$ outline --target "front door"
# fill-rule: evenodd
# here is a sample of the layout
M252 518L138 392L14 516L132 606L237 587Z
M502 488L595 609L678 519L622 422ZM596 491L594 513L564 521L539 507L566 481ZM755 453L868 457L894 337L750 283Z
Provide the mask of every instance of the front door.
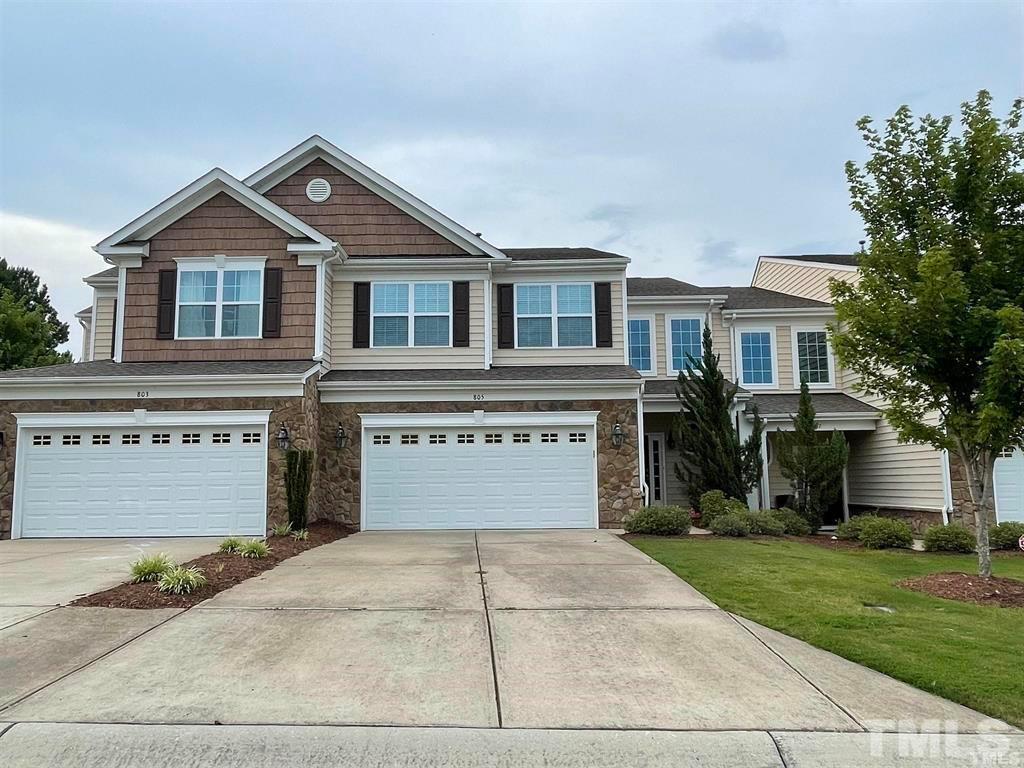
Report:
M645 450L646 480L649 492L649 500L651 505L662 505L666 503L665 463L665 433L647 433L646 437Z

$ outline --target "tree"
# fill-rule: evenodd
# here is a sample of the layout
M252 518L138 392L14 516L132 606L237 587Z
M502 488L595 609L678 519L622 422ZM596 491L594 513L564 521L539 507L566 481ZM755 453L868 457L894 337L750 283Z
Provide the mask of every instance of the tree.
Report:
M58 353L55 347L68 341L69 335L68 325L60 321L56 311L51 304L46 286L41 284L38 276L31 269L10 267L5 259L0 258L0 370L52 365L72 362L70 353Z
M973 101L962 104L960 136L951 135L952 117L913 119L908 106L901 107L879 133L868 116L857 122L871 155L862 167L850 161L846 168L854 210L862 216L871 247L861 256L859 284L831 283L837 316L832 338L840 362L859 376L861 389L886 399L885 415L903 442L924 443L956 453L964 465L973 508L980 576L991 576L988 530L993 517L993 468L1000 451L1024 443L1024 132L1020 129L1024 100L1015 100L1004 122L992 115L990 94L982 90Z
M681 482L687 485L691 503L695 504L702 494L709 490L720 490L730 497L741 499L759 482L762 465L760 445L765 424L754 408L753 433L745 440L741 441L733 424L732 411L738 386L726 380L719 367L719 356L714 353L710 328L706 324L703 331L703 351L700 360L688 355L691 372L680 372L677 381L677 394L681 407L674 426L674 437L682 459L674 467Z
M793 418L793 431L777 430L775 442L775 455L782 475L790 481L794 491L796 511L816 529L821 526L825 512L841 496L843 484L843 471L847 463L849 450L844 435L834 429L831 434L819 433L808 385L802 380L798 412Z

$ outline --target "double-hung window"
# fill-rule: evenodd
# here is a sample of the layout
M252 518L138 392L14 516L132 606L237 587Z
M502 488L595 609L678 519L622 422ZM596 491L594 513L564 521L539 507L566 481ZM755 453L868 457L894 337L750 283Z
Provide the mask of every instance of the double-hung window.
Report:
M594 346L595 331L594 288L592 283L544 284L521 283L516 285L515 307L516 311L516 347L529 347L585 348Z
M793 329L793 346L797 360L797 374L794 384L798 387L801 381L806 381L809 386L829 386L832 382L832 372L834 367L827 337L827 332L822 329Z
M451 345L452 306L451 301L451 283L445 282L413 283L372 283L372 296L371 347L445 347Z
M669 374L674 375L681 371L689 371L693 366L688 355L698 360L702 354L702 333L704 321L703 316L668 316L666 320L666 333L670 365Z
M629 318L628 326L629 360L631 366L641 373L653 373L655 363L652 340L652 320L646 316L639 318Z
M741 385L766 386L771 386L775 384L774 339L774 332L768 329L752 329L739 331L740 346L741 378Z
M178 262L177 276L176 339L257 338L261 335L263 280L264 262L256 260L238 260L219 258L208 260L183 260Z

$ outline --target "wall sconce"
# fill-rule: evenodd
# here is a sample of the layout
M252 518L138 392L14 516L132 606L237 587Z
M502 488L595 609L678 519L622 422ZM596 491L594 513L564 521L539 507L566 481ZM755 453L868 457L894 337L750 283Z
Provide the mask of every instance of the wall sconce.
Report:
M611 438L613 446L617 448L621 447L623 445L625 434L620 423L616 423L613 427L611 433Z
M5 445L5 433L2 431L0 431L0 450L4 450L3 449Z
M339 422L335 435L335 441L337 449L343 449L348 445L349 437L343 426Z
M282 423L276 438L279 449L283 451L288 451L290 444L290 434L286 424Z

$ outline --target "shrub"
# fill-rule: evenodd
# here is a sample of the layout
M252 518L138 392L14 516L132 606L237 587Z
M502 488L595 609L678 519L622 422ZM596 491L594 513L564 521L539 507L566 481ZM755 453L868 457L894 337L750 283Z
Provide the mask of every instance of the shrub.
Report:
M199 567L193 567L175 566L162 574L157 585L157 589L164 593L180 595L187 595L206 585L208 581Z
M712 490L706 492L700 496L698 506L701 516L701 522L706 528L714 518L725 513L726 496L721 490Z
M285 485L289 521L293 529L304 529L307 524L307 505L313 468L314 453L310 450L289 449L286 454Z
M638 511L625 520L623 524L625 530L629 533L669 536L683 535L688 533L690 528L690 517L689 510L676 506L649 506Z
M1019 550L1019 539L1024 535L1024 522L1009 521L1000 523L990 528L990 546L993 549L1004 550Z
M812 528L808 521L792 509L783 507L779 509L771 510L770 514L783 525L783 532L788 535L799 536L807 536L813 533Z
M258 539L254 539L246 542L239 548L238 552L243 558L260 559L268 556L270 549L266 542Z
M770 536L782 536L785 532L785 524L766 510L750 512L746 516L752 534Z
M292 526L291 522L287 522L276 525L271 529L274 536L284 537L290 535L292 532Z
M302 529L291 532L291 538L301 541L307 541L309 533L307 529Z
M150 582L159 580L162 574L176 565L166 553L158 553L141 557L130 564L131 579L132 583Z
M710 526L710 530L715 534L720 536L743 537L748 536L751 531L751 526L748 519L749 515L741 515L733 513L727 513L714 518Z
M864 546L870 549L903 548L909 548L913 541L912 531L909 525L904 521L892 518L877 517L863 523L860 528L860 534L859 539Z
M973 533L961 525L936 525L928 528L924 535L924 548L928 551L937 551L970 553L974 551L975 545L975 537Z
M223 553L236 553L243 544L243 540L237 537L230 537L223 540L220 544L218 550Z
M869 514L852 516L848 521L841 523L837 528L836 534L839 539L846 540L859 540L863 525L872 520L880 519L875 515Z

